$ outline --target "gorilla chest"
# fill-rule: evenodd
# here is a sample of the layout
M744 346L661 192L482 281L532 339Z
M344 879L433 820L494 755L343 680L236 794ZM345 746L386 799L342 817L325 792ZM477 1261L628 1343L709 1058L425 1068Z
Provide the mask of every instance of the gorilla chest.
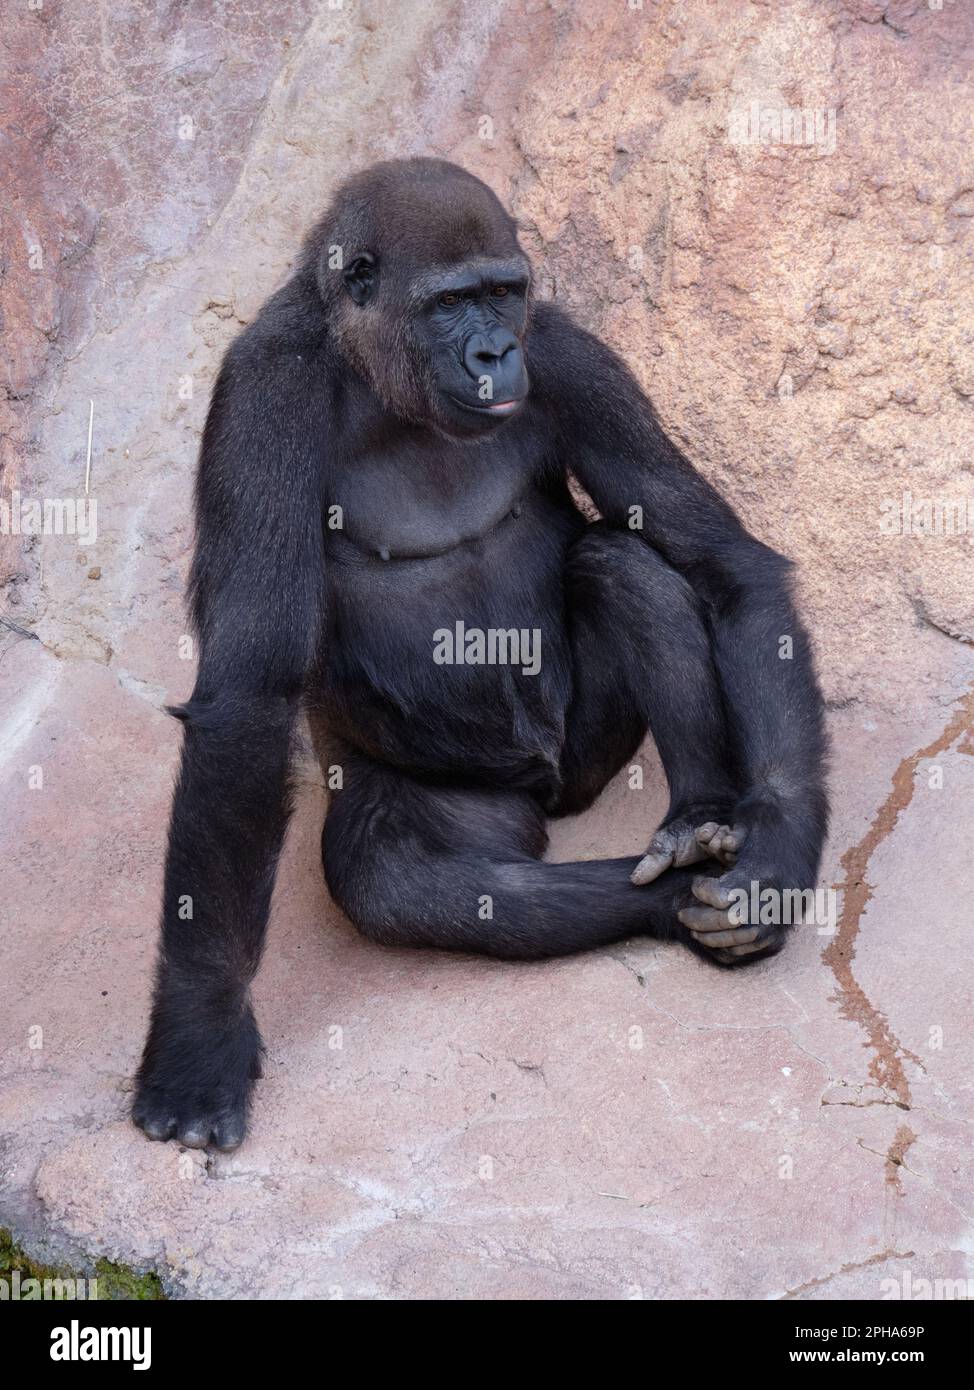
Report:
M355 459L342 471L326 501L325 523L326 537L335 547L352 545L356 551L380 560L436 557L492 531L513 512L517 514L533 470L522 448L502 448L500 440L477 446L398 451L394 458L377 451Z

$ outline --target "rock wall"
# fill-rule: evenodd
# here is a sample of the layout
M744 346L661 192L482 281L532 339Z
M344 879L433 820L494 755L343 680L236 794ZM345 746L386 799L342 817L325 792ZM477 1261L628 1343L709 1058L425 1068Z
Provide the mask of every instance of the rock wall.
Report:
M974 372L971 220L974 210L970 76L974 20L961 4L750 4L353 4L286 7L132 6L104 33L96 10L52 4L14 16L8 90L10 202L3 222L4 316L10 359L3 439L5 496L23 472L33 496L68 496L84 473L89 399L94 399L94 491L101 513L96 582L63 544L18 563L8 536L4 564L19 577L7 608L56 652L108 657L132 641L132 601L159 602L147 533L165 533L170 557L182 560L187 536L185 494L209 387L222 348L286 272L301 235L344 170L386 154L434 150L481 172L513 207L537 268L540 293L558 299L626 354L691 457L733 499L757 534L796 558L831 699L871 699L895 709L925 668L954 669L943 634L969 642L974 634L970 536L884 535L880 524L909 492L915 505L970 496ZM171 672L158 663L141 678L165 684ZM789 131L789 112L812 119Z

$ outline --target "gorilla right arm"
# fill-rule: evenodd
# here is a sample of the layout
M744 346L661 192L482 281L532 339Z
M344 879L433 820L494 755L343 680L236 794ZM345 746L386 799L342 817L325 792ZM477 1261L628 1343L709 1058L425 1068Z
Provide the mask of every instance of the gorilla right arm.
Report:
M176 1137L189 1146L236 1147L244 1135L249 1092L259 1069L260 1039L249 1001L249 988L261 954L276 866L289 815L288 770L290 736L306 672L314 655L322 619L321 457L327 430L324 387L329 369L308 346L264 343L262 319L232 347L218 377L204 433L196 491L197 539L191 578L192 612L201 650L197 680L190 702L172 712L185 723L182 759L170 825L158 965L151 1024L138 1077L133 1117L151 1138Z

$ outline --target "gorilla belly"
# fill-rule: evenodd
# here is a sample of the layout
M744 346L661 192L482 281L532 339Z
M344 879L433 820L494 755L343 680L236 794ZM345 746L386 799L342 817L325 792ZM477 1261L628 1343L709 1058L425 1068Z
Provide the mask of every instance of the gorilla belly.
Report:
M333 730L369 755L416 772L542 788L550 784L558 765L572 680L562 597L562 573L571 524L551 518L551 508L534 493L485 532L438 555L409 559L376 559L344 537L331 546L329 629L320 694Z

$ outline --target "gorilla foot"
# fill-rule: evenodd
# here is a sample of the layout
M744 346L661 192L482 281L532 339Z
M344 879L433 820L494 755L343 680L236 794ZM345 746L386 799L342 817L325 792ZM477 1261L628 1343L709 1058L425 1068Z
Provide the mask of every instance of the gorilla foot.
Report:
M728 825L710 821L696 829L696 840L709 856L716 859L727 867L732 867L736 862L737 856L746 836L745 827Z
M641 886L653 881L669 868L686 866L713 857L726 868L733 867L746 834L745 829L739 826L732 827L718 819L707 819L715 814L715 807L682 813L667 821L656 831L644 856L631 875L631 883Z

